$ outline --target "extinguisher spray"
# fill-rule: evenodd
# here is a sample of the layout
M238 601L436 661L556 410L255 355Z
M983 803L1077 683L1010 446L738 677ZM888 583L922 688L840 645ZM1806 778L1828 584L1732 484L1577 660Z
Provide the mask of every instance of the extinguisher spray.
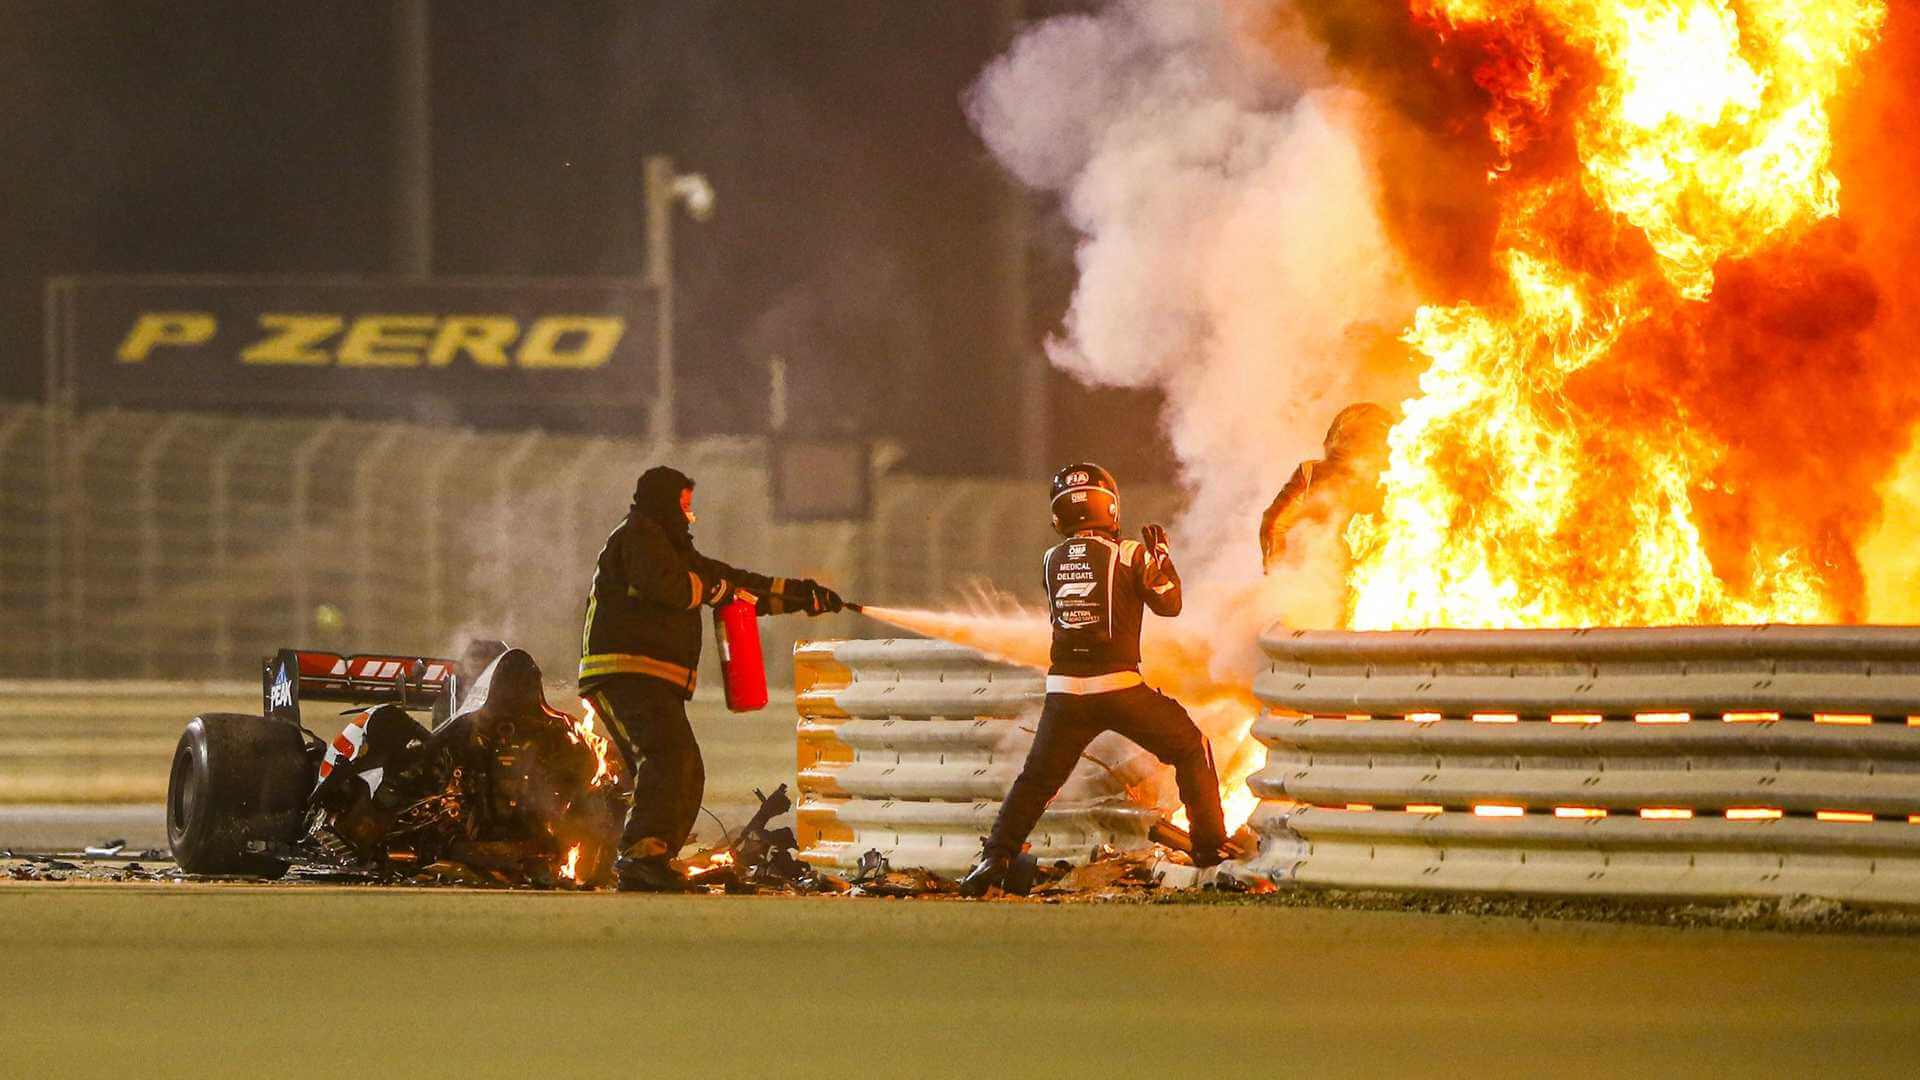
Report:
M722 669L726 705L731 712L741 713L755 711L767 705L769 699L762 647L755 605L747 600L735 600L714 608L713 616L715 633Z

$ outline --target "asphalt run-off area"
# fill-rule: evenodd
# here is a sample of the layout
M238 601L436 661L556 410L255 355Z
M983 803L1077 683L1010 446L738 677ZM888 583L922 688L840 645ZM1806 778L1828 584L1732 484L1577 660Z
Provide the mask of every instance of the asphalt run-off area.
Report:
M323 884L108 881L109 872L0 881L0 1000L6 1073L17 1075L523 1075L532 1061L555 1074L771 1074L846 1070L868 1075L1466 1075L1614 1074L1910 1075L1920 1061L1908 997L1920 987L1920 938L1906 919L1866 920L1761 905L1749 914L1623 908L1532 911L1524 905L1308 894L1066 903L725 896L683 897ZM128 841L122 862L164 842L160 809L169 752L185 715L226 700L12 697L0 705L0 849L71 852L114 838ZM777 782L791 768L788 718L737 719L703 703L695 712L721 817L738 819L752 787Z
M815 1075L825 1071L874 1076L1421 1075L1911 1075L1917 1063L1911 997L1920 987L1920 946L1910 937L1843 933L1803 934L1304 907L1275 902L1082 904L546 894L407 888L45 883L0 885L0 1015L6 1016L5 1070L14 1075L526 1075L533 1062L546 1075Z

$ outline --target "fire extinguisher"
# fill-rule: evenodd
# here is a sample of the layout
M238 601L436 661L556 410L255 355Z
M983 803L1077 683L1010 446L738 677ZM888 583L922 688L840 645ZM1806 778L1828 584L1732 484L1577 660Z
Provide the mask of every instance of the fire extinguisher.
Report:
M755 605L747 600L736 600L714 608L713 619L722 669L726 703L729 711L741 713L759 710L768 703L769 697L761 642Z

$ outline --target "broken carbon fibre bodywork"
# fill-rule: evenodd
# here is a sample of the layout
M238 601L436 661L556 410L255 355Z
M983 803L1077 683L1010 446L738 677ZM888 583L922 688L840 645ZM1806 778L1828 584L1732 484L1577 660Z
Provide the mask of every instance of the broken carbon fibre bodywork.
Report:
M264 716L203 715L190 722L176 752L167 805L169 840L181 868L191 873L279 877L292 867L392 878L425 876L504 884L581 887L607 877L625 804L618 758L588 719L574 718L545 702L540 670L529 654L496 642L475 642L461 661L393 656L353 656L283 650L264 665ZM329 743L301 726L302 700L353 703L344 727ZM426 725L413 712L429 712Z

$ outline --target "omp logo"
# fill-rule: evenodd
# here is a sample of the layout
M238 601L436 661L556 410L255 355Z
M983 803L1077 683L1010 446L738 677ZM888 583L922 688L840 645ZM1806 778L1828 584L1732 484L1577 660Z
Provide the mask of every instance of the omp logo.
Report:
M293 708L293 685L283 668L275 683L270 687L268 704L270 709Z
M1054 595L1056 599L1084 598L1091 596L1096 587L1096 583L1091 581L1083 582L1069 582L1061 585Z
M1088 550L1087 544L1077 543L1069 545L1068 552L1068 557L1077 559L1086 557Z
M243 364L263 366L330 366L370 368L444 368L462 360L478 368L591 369L606 366L625 334L626 319L615 316L560 315L537 318L524 327L513 316L492 314L416 315L370 314L351 317L330 313L261 313L256 331L237 354ZM205 311L140 312L115 351L119 363L146 363L162 349L200 347L214 340L220 329L216 315Z

